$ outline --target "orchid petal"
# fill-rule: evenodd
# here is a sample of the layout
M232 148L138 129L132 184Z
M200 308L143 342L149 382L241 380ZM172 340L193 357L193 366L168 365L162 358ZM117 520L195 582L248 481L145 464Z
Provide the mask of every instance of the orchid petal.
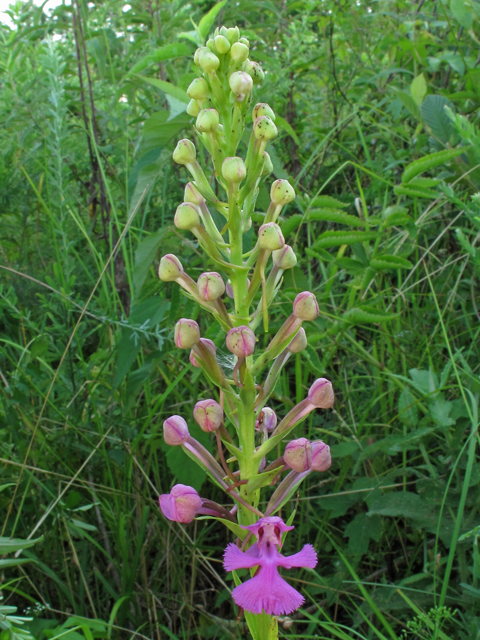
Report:
M225 550L224 559L224 567L227 572L234 570L245 568L252 568L256 566L260 563L260 559L248 555L243 552L234 544L230 543Z
M235 602L238 606L251 613L256 614L261 614L262 610L271 615L282 615L291 613L300 607L304 602L304 597L296 590L292 587L280 576L275 568L271 568L270 570L262 569L258 575L236 587L232 593Z
M317 563L317 555L312 545L307 543L300 552L287 557L280 554L277 562L278 566L288 569L296 567L305 567L314 568Z

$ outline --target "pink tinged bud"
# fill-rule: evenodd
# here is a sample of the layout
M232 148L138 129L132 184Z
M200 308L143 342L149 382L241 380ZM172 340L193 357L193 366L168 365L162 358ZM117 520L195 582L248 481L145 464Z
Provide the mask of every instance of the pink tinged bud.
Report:
M287 204L291 202L295 199L296 195L294 190L288 181L283 179L280 179L275 181L272 185L271 190L271 199L274 204L279 205L283 205Z
M291 342L288 347L288 351L292 353L298 353L302 351L306 348L308 344L306 335L305 330L301 327L295 337Z
M309 441L305 438L299 438L299 439L289 442L286 447L284 453L284 461L289 467L298 473L305 472L311 468L312 460L312 447Z
M329 469L331 465L331 455L329 446L322 441L318 440L311 443L312 451L312 456L311 469L315 471L323 472Z
M260 431L264 430L268 432L273 431L277 424L277 417L275 413L272 409L268 407L264 407L256 420L255 424L255 428Z
M200 218L197 207L191 203L182 203L177 208L174 218L174 223L177 228L183 230L190 230L200 225Z
M246 60L242 66L242 70L249 74L252 78L254 86L260 84L264 79L264 73L260 65L256 62L250 60Z
M203 78L197 78L192 81L187 90L187 94L191 99L198 100L205 100L208 96L208 90L209 92L207 81Z
M183 267L179 259L173 254L167 254L161 258L159 268L158 274L160 279L165 282L175 281L183 275L184 271Z
M175 344L178 348L185 349L191 349L200 339L200 332L199 325L194 320L182 318L176 323L174 337Z
M225 284L221 276L216 272L205 272L198 278L197 285L198 292L201 298L205 301L211 302L216 300L225 293Z
M244 358L253 354L254 353L256 341L254 332L248 326L242 326L231 329L227 334L226 339L226 345L229 351L239 358Z
M248 57L249 51L249 47L245 44L241 42L235 42L231 47L230 51L230 55L233 61L237 62L241 62L245 61Z
M184 444L189 437L189 430L186 421L181 416L175 415L164 421L163 426L164 439L166 443L171 446L179 446Z
M262 116L267 116L273 121L275 121L275 113L267 103L257 103L253 109L252 114L252 118L254 122L258 118Z
M199 342L209 349L215 359L216 356L216 348L214 343L211 339L201 338ZM194 367L201 368L196 358L193 349L190 354L190 362Z
M202 507L202 500L194 488L180 484L174 486L169 494L164 494L159 497L159 502L162 513L169 520L181 523L190 523Z
M274 139L278 135L278 131L273 121L267 116L261 116L255 120L253 128L254 135L257 140L261 140L268 141Z
M203 109L198 115L196 122L196 127L198 131L206 133L211 133L217 130L219 125L219 116L218 112L214 109Z
M318 378L311 386L308 393L308 401L317 408L328 409L332 407L334 403L334 394L333 387L330 381L324 378Z
M204 432L211 432L217 430L222 424L224 417L224 413L222 407L217 402L212 399L207 399L196 403L193 413L194 418Z
M313 293L305 291L297 295L293 304L293 315L297 318L303 321L313 321L319 316L319 307L315 296Z
M274 265L280 269L284 270L292 268L296 266L297 262L297 258L291 246L285 244L282 248L277 250L273 252L272 257Z
M261 248L272 252L282 248L285 244L285 241L279 225L273 222L269 222L260 227L258 235L258 241Z
M184 192L184 199L185 203L191 203L198 206L202 205L205 201L205 200L193 183L189 182L186 186Z
M225 180L229 182L235 183L239 183L246 178L246 167L244 162L242 158L238 157L228 157L223 161L222 168L222 174Z
M179 164L185 165L194 162L196 158L196 150L194 145L191 141L186 139L181 139L177 144L172 156L174 161Z
M253 88L253 81L250 75L242 71L238 71L233 73L232 73L229 79L229 84L230 88L234 94L238 97L243 97L251 92Z

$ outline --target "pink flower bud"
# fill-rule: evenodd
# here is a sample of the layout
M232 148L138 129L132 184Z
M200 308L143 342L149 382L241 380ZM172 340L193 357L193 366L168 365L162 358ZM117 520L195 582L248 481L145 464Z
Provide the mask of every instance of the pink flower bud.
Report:
M286 464L296 472L301 473L310 469L312 462L312 448L310 442L305 438L299 438L299 439L289 442L286 447L284 453L284 460Z
M178 206L174 217L174 223L177 228L184 230L190 230L200 225L200 218L197 207L194 204L185 202Z
M282 248L274 251L272 255L274 265L283 270L289 269L295 267L297 263L297 258L291 246L285 244Z
M288 350L292 353L298 353L304 350L308 346L305 330L301 327L295 337L288 346Z
M251 92L253 88L253 82L252 77L248 74L242 71L239 71L232 73L229 79L229 84L230 88L235 95L239 98L243 97Z
M258 237L259 244L262 249L273 251L281 249L284 245L285 241L279 225L273 222L269 222L261 226L259 230Z
M193 183L189 182L186 186L184 192L184 201L187 203L191 203L198 206L202 205L205 200L196 187Z
M225 293L225 284L220 274L216 272L205 272L198 277L197 286L198 292L201 298L205 301L215 301Z
M202 506L202 500L194 488L182 484L178 484L174 486L169 494L162 494L159 498L160 507L163 514L169 520L181 523L190 523L201 508Z
M161 258L159 268L158 274L160 279L165 282L175 281L176 280L183 275L184 271L183 267L179 259L173 254L166 254Z
M186 421L181 416L173 415L163 422L163 427L164 439L166 443L171 446L178 446L185 443L189 436L189 430Z
M329 469L331 465L331 455L329 446L322 441L318 440L311 443L312 453L312 457L311 468L312 470L321 472Z
M200 332L199 325L194 320L182 318L176 323L175 328L174 340L177 347L183 349L191 349L200 339Z
M295 192L293 188L288 181L283 179L280 179L275 181L272 185L271 190L271 199L274 204L280 205L284 205L289 203L293 201L296 196Z
M315 295L310 292L306 291L297 295L293 304L293 315L297 318L303 321L313 321L319 316L319 307Z
M200 342L208 348L214 357L216 357L216 348L214 343L212 340L205 338L200 338ZM190 361L193 366L199 368L200 366L197 360L196 359L194 351L192 350L190 354Z
M277 417L275 413L272 409L268 407L264 407L256 420L255 425L255 429L260 431L264 430L268 432L273 431L277 424Z
M196 150L194 144L190 140L186 139L181 139L178 143L173 153L173 159L176 163L184 165L194 162L196 158Z
M196 421L204 432L211 432L217 430L223 422L224 414L222 407L217 402L212 399L209 399L197 402L194 408L193 415Z
M246 167L244 161L241 157L228 157L223 161L222 168L222 174L225 179L229 182L235 183L239 183L246 178Z
M332 407L334 403L334 393L332 385L330 381L324 378L318 378L311 386L308 393L308 401L317 408L327 409Z
M232 329L227 333L226 340L226 345L229 351L238 357L243 358L252 355L255 349L255 345L256 341L254 332L248 326L240 326Z

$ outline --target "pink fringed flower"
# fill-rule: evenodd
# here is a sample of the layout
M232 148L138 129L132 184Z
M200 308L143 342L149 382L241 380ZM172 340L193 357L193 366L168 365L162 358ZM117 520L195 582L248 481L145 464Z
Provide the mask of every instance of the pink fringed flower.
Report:
M281 534L294 528L285 524L282 519L276 516L260 518L255 524L243 528L247 529L257 536L258 542L251 546L247 551L243 552L232 543L227 546L224 557L224 566L226 571L230 571L245 568L251 569L258 566L259 570L254 577L235 587L232 593L235 603L240 607L253 614L261 614L262 610L271 615L279 615L290 614L303 604L304 598L299 592L288 584L278 573L278 566L287 569L298 567L307 567L314 568L317 563L317 555L312 545L306 544L300 552L287 557L282 555L278 550L282 545Z

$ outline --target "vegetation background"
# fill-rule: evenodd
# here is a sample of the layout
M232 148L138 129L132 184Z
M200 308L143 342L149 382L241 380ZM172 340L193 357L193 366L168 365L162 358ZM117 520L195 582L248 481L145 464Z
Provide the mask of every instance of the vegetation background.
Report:
M297 500L296 529L287 541L290 554L308 539L320 553L317 570L299 572L293 582L306 596L306 606L283 623L281 634L288 638L480 639L480 463L478 458L480 203L480 3L476 0L291 0L275 1L133 0L71 1L48 15L31 2L17 2L10 11L14 27L0 25L0 512L1 638L37 638L237 638L246 635L242 623L238 624L221 560L228 536L211 520L182 527L166 521L158 510L158 496L177 481L211 492L198 469L162 441L159 426L172 409L186 416L208 387L171 340L175 320L183 316L202 319L196 306L155 276L161 254L175 252L193 277L209 268L194 242L177 233L172 219L188 175L170 159L177 139L194 136L185 90L196 74L191 54L217 24L239 25L267 75L253 100L268 101L278 116L279 137L270 146L275 178L289 178L299 195L282 220L282 230L300 258L275 306L271 332L288 316L295 293L307 289L316 292L322 313L308 328L307 358L297 356L277 387L274 410L283 415L319 375L332 379L337 398L334 410L312 414L299 434L329 442L334 463L326 474L310 476ZM223 338L204 325L201 332L223 349ZM269 197L265 188L256 206L260 213Z

